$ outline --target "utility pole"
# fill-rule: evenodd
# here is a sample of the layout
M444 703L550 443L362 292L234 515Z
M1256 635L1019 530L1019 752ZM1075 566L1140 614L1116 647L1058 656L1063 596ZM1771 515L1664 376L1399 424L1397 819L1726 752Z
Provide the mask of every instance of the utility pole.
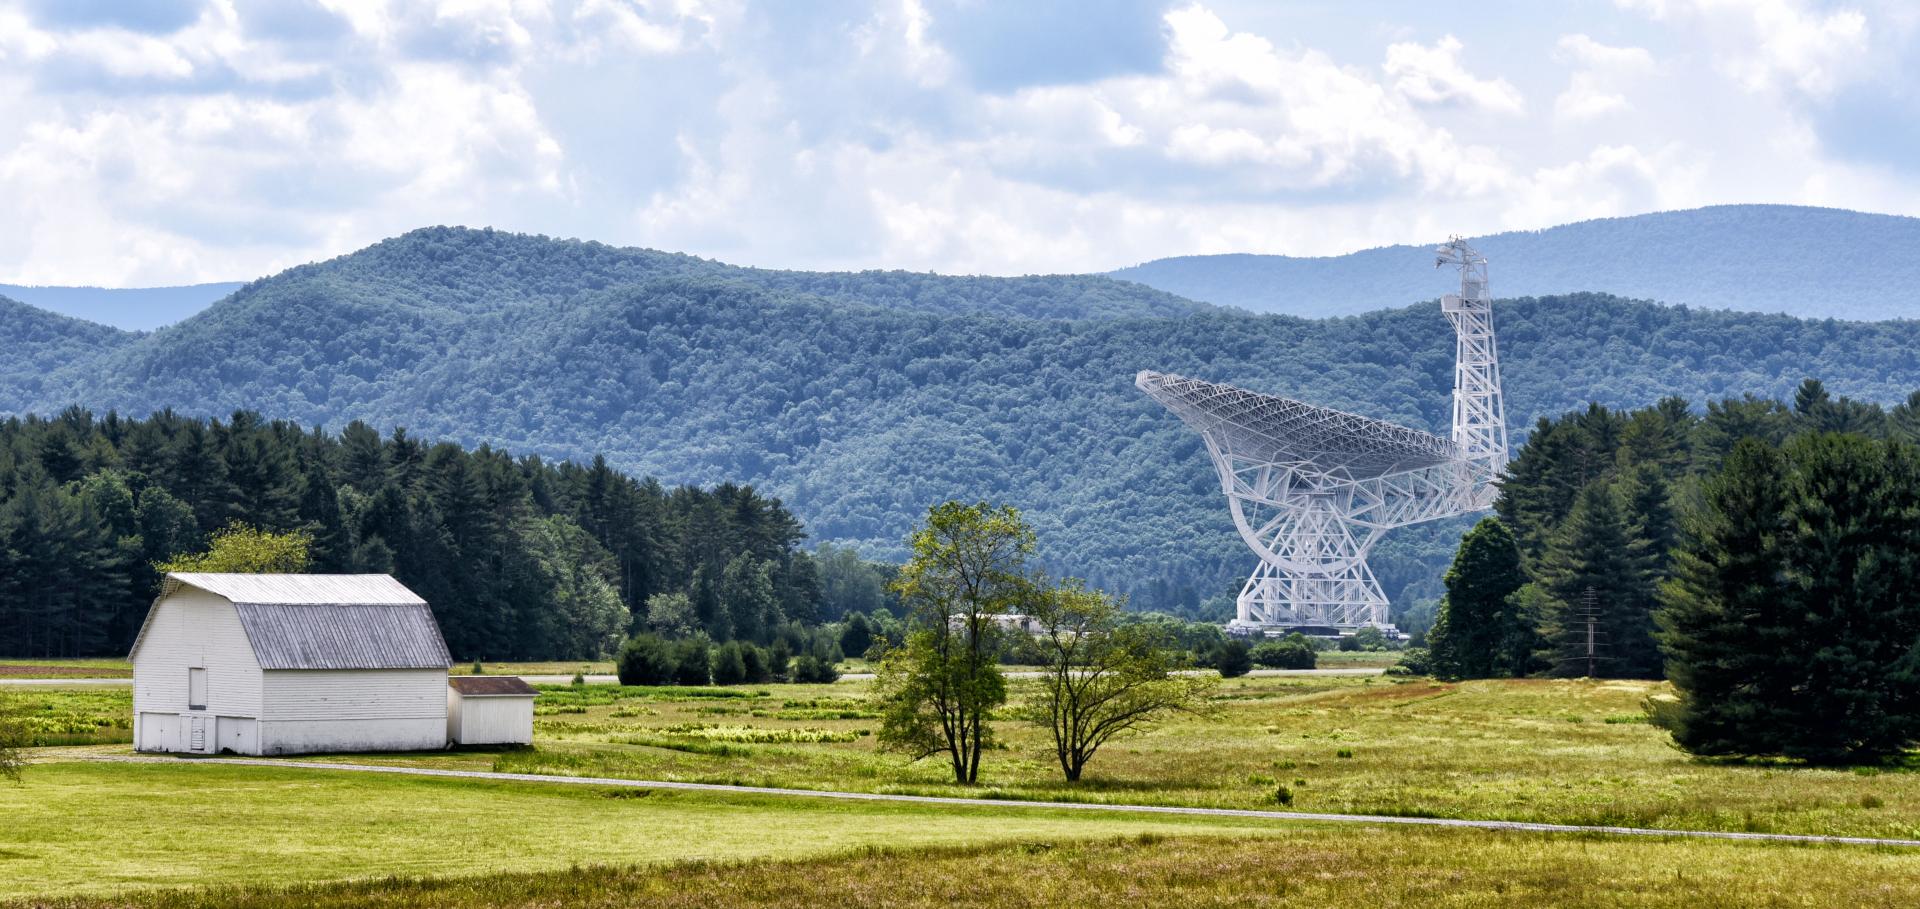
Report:
M1586 636L1587 678L1593 678L1595 674L1595 665L1597 657L1596 648L1597 592L1590 584L1583 592L1583 610L1585 614Z

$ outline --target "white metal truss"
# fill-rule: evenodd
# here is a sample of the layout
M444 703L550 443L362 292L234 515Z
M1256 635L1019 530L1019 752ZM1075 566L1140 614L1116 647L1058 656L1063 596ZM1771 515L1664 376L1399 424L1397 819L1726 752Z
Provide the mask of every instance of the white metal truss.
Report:
M1460 238L1455 237L1436 249L1436 266L1457 265L1461 278L1460 292L1442 297L1442 310L1455 329L1457 341L1451 436L1463 459L1473 465L1479 484L1476 490L1477 508L1490 507L1497 492L1495 484L1508 459L1507 433L1486 260Z
M1236 628L1319 626L1345 629L1388 624L1388 602L1365 560L1385 530L1484 509L1492 503L1506 458L1506 435L1484 259L1457 238L1436 250L1440 263L1461 266L1461 293L1443 298L1443 307L1458 336L1451 440L1382 421L1215 383L1148 371L1139 372L1135 384L1201 434L1219 474L1237 531L1261 560L1238 597Z

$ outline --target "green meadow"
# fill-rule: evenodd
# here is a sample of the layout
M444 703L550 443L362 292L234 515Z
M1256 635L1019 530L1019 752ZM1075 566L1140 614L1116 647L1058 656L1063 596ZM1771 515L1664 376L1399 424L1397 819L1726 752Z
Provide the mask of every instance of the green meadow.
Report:
M1519 894L1546 905L1731 905L1760 892L1779 905L1912 905L1920 850L1526 834L1073 812L1014 805L908 805L613 787L405 777L178 761L119 763L78 760L127 754L125 744L36 748L22 785L0 784L0 899L38 896L174 905L190 887L202 905L614 906L643 893L648 905L686 905L689 882L714 882L715 906L780 905L780 896L845 905L933 905L967 891L970 868L981 868L977 903L996 906L1051 905L1075 887L1112 898L1174 886L1193 905L1288 905L1330 900L1372 905L1502 905ZM1667 691L1657 683L1555 680L1442 683L1419 678L1253 677L1223 682L1206 715L1183 717L1100 753L1079 785L1062 783L1042 731L1004 720L977 787L955 788L937 765L876 751L865 682L682 689L592 685L544 687L533 748L291 758L546 774L971 797L1004 802L1058 800L1920 839L1920 775L1908 766L1839 769L1690 759L1644 721L1643 703ZM29 716L95 730L99 741L125 742L126 688L16 688L3 695Z

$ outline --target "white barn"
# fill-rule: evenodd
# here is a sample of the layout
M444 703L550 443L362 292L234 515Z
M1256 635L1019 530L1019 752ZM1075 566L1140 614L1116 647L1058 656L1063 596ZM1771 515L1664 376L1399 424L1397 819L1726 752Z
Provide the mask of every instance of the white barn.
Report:
M447 704L448 737L454 745L531 744L536 690L520 678L512 676L457 676L448 679Z
M264 575L169 573L137 636L130 655L134 676L135 748L141 751L267 755L331 751L437 750L447 744L448 651L427 602L388 575Z

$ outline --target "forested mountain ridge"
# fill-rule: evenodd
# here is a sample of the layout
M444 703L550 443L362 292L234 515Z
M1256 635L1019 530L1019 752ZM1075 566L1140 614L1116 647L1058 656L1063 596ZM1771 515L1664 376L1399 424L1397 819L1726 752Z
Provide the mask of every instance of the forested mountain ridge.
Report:
M1435 430L1445 430L1454 340L1434 303L1321 321L1208 308L1175 318L1044 319L908 307L883 295L881 307L709 274L679 259L630 284L595 287L595 266L556 265L620 252L487 232L432 229L342 267L311 266L255 283L203 315L147 336L110 336L44 381L0 383L0 411L56 413L71 403L138 416L163 407L210 417L245 408L311 426L338 427L353 419L451 440L575 460L603 451L616 468L673 483L749 482L786 502L815 539L855 544L872 557L897 556L908 529L929 504L950 497L1004 501L1029 512L1053 568L1134 595L1137 607L1179 605L1230 592L1251 561L1234 534L1197 437L1131 387L1140 368L1180 372ZM1892 403L1920 384L1920 322L1854 323L1679 308L1587 294L1500 302L1496 307L1513 428L1596 400L1621 406L1662 397L1784 396L1806 375L1823 375L1836 393ZM1457 526L1391 534L1375 563L1391 595L1432 592L1437 571L1410 552L1445 561ZM1423 255L1397 266L1443 285ZM542 243L563 247L552 259L531 254ZM914 288L923 276L890 274ZM927 288L962 288L931 277Z
M520 306L556 305L585 292L671 279L716 280L864 306L1049 319L1179 315L1210 308L1149 287L1095 275L1062 275L1003 278L946 276L899 271L807 272L738 267L683 254L483 229L430 226L327 261L302 266L250 283L200 316L218 321L236 309L265 302L322 298L349 304L375 302L427 315L489 316Z
M1470 240L1492 263L1492 286L1497 295L1514 297L1593 291L1698 307L1856 319L1920 318L1920 218L1784 205L1731 205L1579 222L1536 231L1508 232ZM1110 274L1211 303L1309 317L1345 315L1410 303L1433 295L1432 275L1407 265L1428 259L1427 247L1398 245L1327 257L1234 254L1160 259L1115 271Z
M0 390L0 402L31 400L45 394L58 396L65 385L47 385L47 377L58 370L93 361L106 352L135 340L139 335L110 327L53 313L0 295ZM0 412L4 412L8 405L0 403Z

